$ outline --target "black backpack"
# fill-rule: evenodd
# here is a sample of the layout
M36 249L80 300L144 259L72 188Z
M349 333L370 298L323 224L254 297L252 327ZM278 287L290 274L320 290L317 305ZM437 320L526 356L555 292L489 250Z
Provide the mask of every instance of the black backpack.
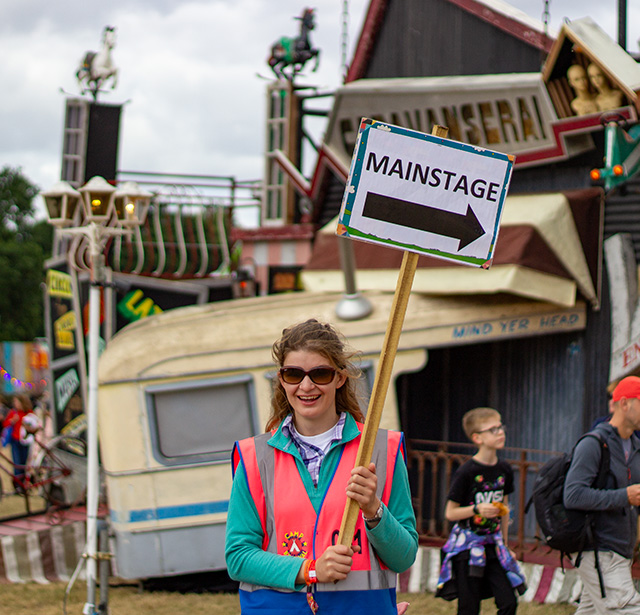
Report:
M560 551L560 559L573 553L578 553L574 566L579 565L583 549L593 547L596 567L600 582L602 598L605 597L604 585L599 564L597 543L593 529L593 512L565 508L563 499L565 480L577 445L584 437L595 437L600 444L601 452L599 470L592 487L602 489L605 485L610 463L610 452L607 444L599 432L589 432L581 437L573 448L570 454L564 454L549 461L541 467L535 480L531 497L525 509L525 514L533 503L536 519L542 534L542 538L549 547Z

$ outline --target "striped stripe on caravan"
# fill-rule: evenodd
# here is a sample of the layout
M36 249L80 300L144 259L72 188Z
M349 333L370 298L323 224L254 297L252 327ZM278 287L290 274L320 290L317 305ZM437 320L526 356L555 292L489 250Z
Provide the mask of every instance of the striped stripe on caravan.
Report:
M212 514L225 513L228 511L229 500L222 500L182 505L170 506L124 511L111 510L110 512L113 523L132 523L146 521L153 521Z

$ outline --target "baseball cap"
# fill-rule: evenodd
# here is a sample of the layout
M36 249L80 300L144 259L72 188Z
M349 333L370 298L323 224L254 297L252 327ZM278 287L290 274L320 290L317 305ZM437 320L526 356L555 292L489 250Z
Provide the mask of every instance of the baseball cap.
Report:
M628 376L630 377L623 378L614 389L612 396L613 401L616 402L623 398L631 399L636 398L640 398L640 378L635 376Z

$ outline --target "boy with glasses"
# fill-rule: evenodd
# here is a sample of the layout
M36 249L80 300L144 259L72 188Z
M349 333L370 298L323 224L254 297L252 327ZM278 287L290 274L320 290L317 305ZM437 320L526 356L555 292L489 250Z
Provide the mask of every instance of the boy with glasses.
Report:
M458 615L478 615L482 599L493 596L500 615L514 615L517 608L516 591L521 594L526 590L525 579L507 545L508 517L507 496L514 491L513 471L510 464L498 458L498 451L505 446L505 427L498 412L491 408L475 408L464 415L462 423L466 435L479 449L474 456L458 468L452 480L444 516L454 523L449 539L442 549L444 557L436 595L448 600L458 599Z

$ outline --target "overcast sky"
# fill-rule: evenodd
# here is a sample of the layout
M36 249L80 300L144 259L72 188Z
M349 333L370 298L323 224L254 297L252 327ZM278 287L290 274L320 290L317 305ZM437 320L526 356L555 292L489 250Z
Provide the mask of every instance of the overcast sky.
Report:
M304 77L303 82L325 90L340 85L344 0L316 0L308 4L298 0L0 0L0 165L20 166L26 176L44 190L59 180L65 93L79 94L75 73L86 50L99 50L103 27L109 25L117 27L117 43L112 55L121 75L116 89L99 97L103 103L127 102L121 122L120 169L220 175L234 175L238 179L259 179L262 173L266 78L273 76L266 62L271 44L282 35L296 35L299 23L294 19L307 5L316 9L316 29L311 35L313 45L322 51L319 70ZM550 30L557 31L565 17L572 19L590 16L617 41L618 0L550 0ZM348 0L349 59L359 34L369 0ZM628 49L637 53L640 34L640 0L628 0ZM545 4L540 0L512 0L511 5L541 21Z

